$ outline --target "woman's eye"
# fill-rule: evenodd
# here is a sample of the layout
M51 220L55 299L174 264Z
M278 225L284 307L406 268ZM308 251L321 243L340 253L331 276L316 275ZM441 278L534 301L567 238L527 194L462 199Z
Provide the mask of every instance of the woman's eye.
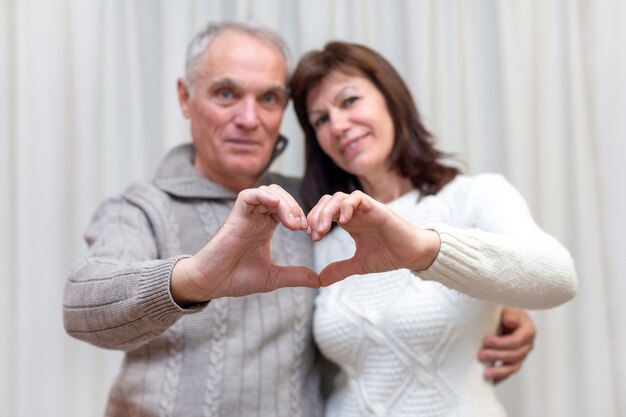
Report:
M328 121L328 115L324 115L314 120L313 125L316 128L320 126Z
M343 105L345 106L349 106L356 102L358 99L358 97L354 96L350 97L349 97L343 101Z

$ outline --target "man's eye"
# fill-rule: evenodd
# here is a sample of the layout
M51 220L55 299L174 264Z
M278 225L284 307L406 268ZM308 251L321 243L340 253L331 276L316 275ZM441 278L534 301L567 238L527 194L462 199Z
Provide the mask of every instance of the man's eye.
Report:
M264 95L261 99L262 102L268 104L272 104L278 101L277 97L273 94L266 94L268 95Z
M260 100L261 104L268 105L274 107L282 107L285 102L285 98L283 95L275 93L271 93L269 94L263 95Z
M217 96L222 99L229 99L233 97L233 92L227 89L222 89L217 92Z

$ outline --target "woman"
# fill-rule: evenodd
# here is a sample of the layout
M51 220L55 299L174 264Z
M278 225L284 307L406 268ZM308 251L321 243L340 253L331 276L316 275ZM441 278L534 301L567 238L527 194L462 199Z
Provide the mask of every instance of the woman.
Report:
M308 210L308 232L316 242L316 259L324 287L317 299L313 333L322 352L341 368L326 409L326 416L450 416L505 416L491 383L482 379L483 365L474 358L484 336L495 333L502 304L530 308L551 308L572 299L578 287L573 262L567 250L535 224L521 195L500 175L488 174L469 177L442 163L444 155L433 146L432 136L423 126L409 90L392 66L379 54L363 46L333 41L322 50L309 53L299 62L290 84L295 109L306 136L307 165L301 192Z

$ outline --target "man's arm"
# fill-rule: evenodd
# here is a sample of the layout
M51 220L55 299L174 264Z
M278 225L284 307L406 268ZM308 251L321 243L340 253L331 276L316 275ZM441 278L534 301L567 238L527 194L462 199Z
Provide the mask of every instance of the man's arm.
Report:
M63 308L65 329L71 336L98 346L110 349L131 350L159 336L184 314L189 313L175 304L169 295L169 280L172 269L178 258L158 259L157 241L150 223L144 211L124 198L113 198L101 203L85 235L88 246L86 255L74 265L66 282Z
M308 268L275 266L271 260L269 242L279 222L295 231L304 227L297 214L300 207L278 185L242 191L228 219L219 232L197 253L190 257L183 255L159 260L156 239L147 215L141 209L122 198L112 199L102 204L86 234L89 247L87 255L74 267L66 284L64 300L64 320L66 331L74 337L104 348L126 350L131 350L159 336L185 314L195 313L203 309L209 300L225 296L236 296L267 291L286 286L300 286L319 287L318 275Z

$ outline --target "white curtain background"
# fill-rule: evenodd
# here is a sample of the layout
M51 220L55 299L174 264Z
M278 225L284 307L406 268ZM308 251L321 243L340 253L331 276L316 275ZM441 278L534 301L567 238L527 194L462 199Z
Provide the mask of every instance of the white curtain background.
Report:
M187 126L178 109L174 83L182 73L186 42L210 20L254 18L279 31L290 44L295 58L331 39L357 41L382 52L399 70L410 86L426 122L445 150L458 154L470 173L489 171L502 173L523 192L539 224L566 244L576 259L581 289L573 302L550 311L531 312L539 330L536 345L520 373L497 389L511 417L626 417L626 279L626 167L626 0L531 0L525 1L457 0L214 0L0 0L0 385L0 416L96 417L103 414L108 388L120 364L121 353L104 351L67 337L62 326L62 292L69 266L86 250L81 236L99 200L122 191L131 181L150 179L161 157L172 145L189 140ZM302 174L302 136L290 109L282 129L292 143L274 168L288 174Z

